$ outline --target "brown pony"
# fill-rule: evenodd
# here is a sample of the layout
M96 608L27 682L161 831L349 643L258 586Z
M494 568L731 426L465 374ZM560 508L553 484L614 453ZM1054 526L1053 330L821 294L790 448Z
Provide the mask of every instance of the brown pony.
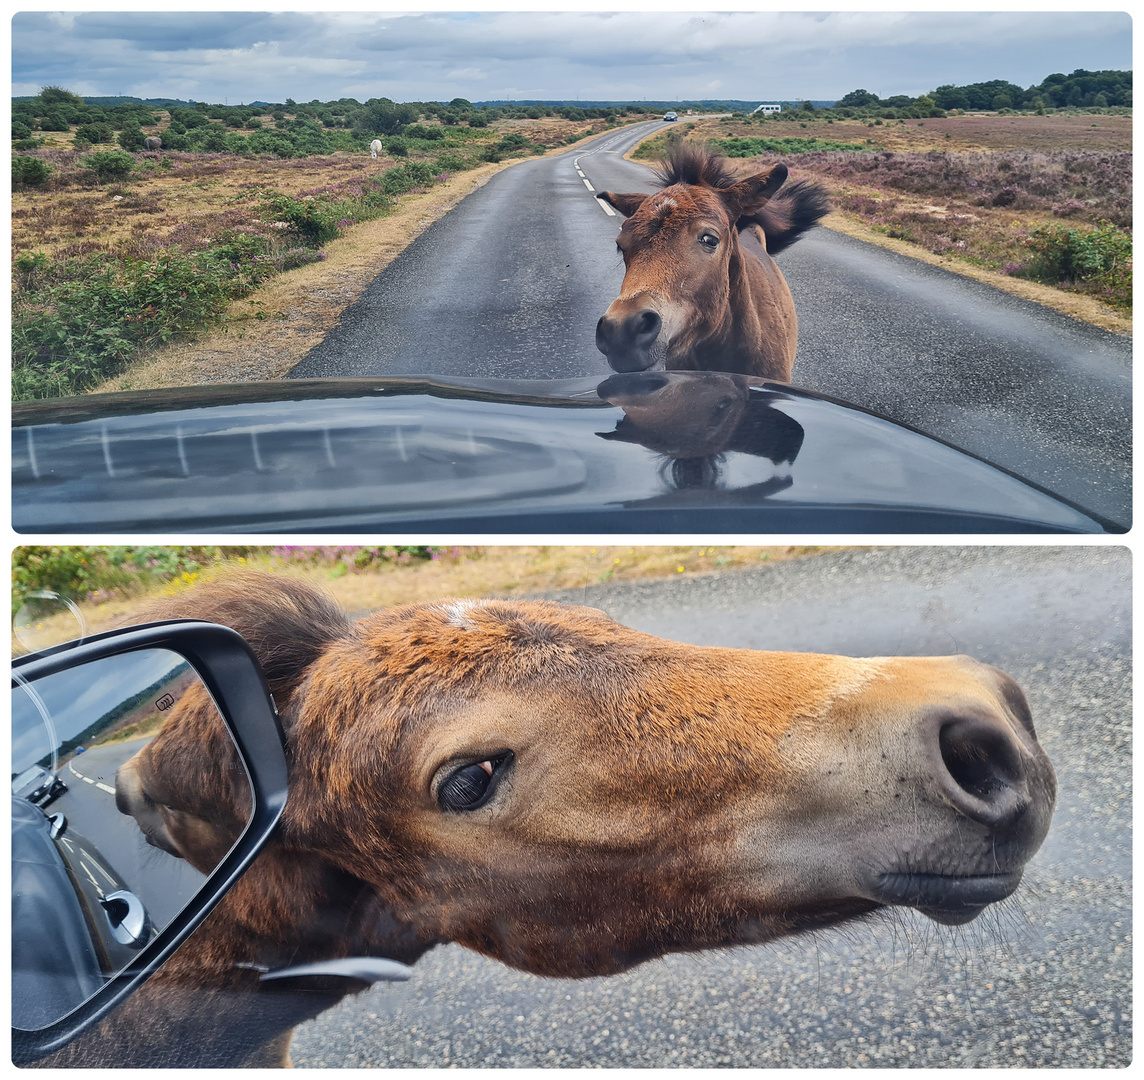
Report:
M942 923L964 923L1012 892L1049 827L1056 784L1019 687L1000 671L967 658L857 658L684 646L625 628L599 611L544 602L447 601L390 609L351 623L330 601L297 582L256 575L208 585L146 616L207 618L238 628L260 656L281 713L290 764L290 798L277 835L224 901L167 965L113 1017L45 1065L262 1065L285 1062L291 1028L361 985L322 976L300 981L285 994L259 971L347 956L381 956L411 963L437 943L456 942L522 970L561 978L612 974L668 952L760 943L858 918L887 905L913 906ZM248 800L244 777L212 711L189 696L149 744L119 769L117 800L153 843L207 870L239 832Z
M773 258L829 211L825 194L819 186L800 181L783 188L788 169L781 163L740 181L728 171L723 158L693 143L676 146L656 175L663 189L653 194L603 192L599 196L627 217L616 241L627 268L621 291L597 324L596 344L614 370L627 373L661 365L669 370L720 370L789 382L797 344L797 319L790 291Z

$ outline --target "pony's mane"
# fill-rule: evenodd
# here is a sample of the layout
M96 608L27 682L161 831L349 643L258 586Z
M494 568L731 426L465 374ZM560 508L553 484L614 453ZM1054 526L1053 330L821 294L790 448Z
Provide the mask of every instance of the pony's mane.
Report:
M820 185L806 180L799 180L784 185L768 202L752 215L741 216L736 224L740 231L751 225L758 225L764 230L767 254L774 255L788 247L830 211L827 193ZM729 169L725 158L705 144L681 143L672 147L667 157L661 160L655 174L657 182L664 187L679 184L725 189L732 187L739 179Z
M654 176L663 188L674 184L705 185L719 189L726 189L736 183L736 177L728 170L725 159L706 145L692 143L680 143L670 150L667 157L661 160Z

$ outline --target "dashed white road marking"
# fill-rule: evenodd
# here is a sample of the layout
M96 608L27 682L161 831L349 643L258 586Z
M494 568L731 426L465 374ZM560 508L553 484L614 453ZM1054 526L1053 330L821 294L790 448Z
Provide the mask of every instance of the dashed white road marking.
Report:
M594 192L595 190L590 181L586 178L582 178L588 190Z
M80 773L75 769L74 764L69 762L68 767L70 772L79 779L95 786L99 789L112 795L116 795L116 789L84 775Z
M616 216L616 211L606 202L598 196L595 197L598 204L608 216Z

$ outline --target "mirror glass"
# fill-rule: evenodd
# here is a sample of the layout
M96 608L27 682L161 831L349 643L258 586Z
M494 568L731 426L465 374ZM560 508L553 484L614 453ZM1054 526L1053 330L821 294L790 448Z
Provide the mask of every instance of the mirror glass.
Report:
M251 813L249 796L228 820L205 822L185 778L227 766L220 762L187 760L185 744L176 752L163 752L176 724L225 727L200 677L182 656L164 649L147 649L106 657L30 681L15 672L12 693L12 979L13 1025L26 1030L45 1027L73 1010L128 964L197 893L205 879L236 841ZM187 836L210 840L191 849Z

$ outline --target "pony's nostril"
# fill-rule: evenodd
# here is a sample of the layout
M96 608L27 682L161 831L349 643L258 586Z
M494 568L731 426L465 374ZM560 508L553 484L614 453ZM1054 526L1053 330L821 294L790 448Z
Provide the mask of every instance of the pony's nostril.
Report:
M943 785L959 809L970 817L995 827L1011 824L1027 807L1019 751L1007 730L980 719L951 719L941 726L938 737L941 760L946 772Z
M662 324L661 317L653 309L644 309L635 316L633 322L633 337L638 345L647 345L653 342L658 337Z
M598 321L596 329L595 338L598 349L606 354L611 343L613 330L613 326L606 316L602 316Z

